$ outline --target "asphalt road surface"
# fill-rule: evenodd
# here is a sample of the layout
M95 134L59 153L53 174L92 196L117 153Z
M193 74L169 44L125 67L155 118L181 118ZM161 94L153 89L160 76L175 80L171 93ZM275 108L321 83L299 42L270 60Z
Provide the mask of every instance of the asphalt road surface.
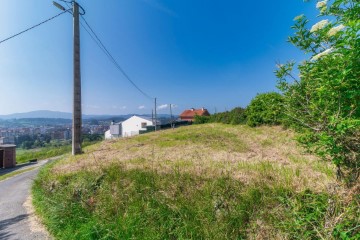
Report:
M32 183L38 172L41 165L43 165L48 161L42 161L37 164L35 169L20 174L0 182L0 240L14 240L23 239L30 240L34 239L38 240L45 239L49 239L48 234L44 231L33 231L30 222L31 214L24 206L25 201L28 199ZM32 165L33 168L35 165Z

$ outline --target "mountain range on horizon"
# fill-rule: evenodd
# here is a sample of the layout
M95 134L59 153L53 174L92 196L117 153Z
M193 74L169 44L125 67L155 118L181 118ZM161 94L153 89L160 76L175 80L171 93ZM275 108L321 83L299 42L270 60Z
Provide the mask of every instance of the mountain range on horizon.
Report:
M68 119L72 119L72 113L62 112L58 111L42 110L36 110L38 111L33 111L22 113L17 113L5 115L0 115L0 119L6 120L13 119L34 118L51 118ZM105 119L113 117L121 117L119 116L126 118L134 115L143 116L151 116L148 114L135 114L113 115L91 115L84 114L82 115L83 119ZM158 114L158 117L167 117L170 115L168 114Z

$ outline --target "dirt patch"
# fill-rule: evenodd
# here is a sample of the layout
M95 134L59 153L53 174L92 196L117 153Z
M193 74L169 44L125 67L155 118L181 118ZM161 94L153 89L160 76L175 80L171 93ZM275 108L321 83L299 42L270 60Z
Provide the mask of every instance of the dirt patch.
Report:
M52 240L53 239L48 232L41 222L41 221L37 215L35 214L35 210L32 204L32 197L30 194L29 196L24 203L23 206L26 210L28 215L28 224L31 231L33 233L38 236L39 236L39 239L50 240Z

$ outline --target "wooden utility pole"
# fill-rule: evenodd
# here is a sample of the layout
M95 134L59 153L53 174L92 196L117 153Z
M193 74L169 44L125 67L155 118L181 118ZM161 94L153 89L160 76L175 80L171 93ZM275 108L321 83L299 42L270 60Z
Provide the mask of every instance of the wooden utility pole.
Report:
M72 155L80 154L82 153L81 144L81 136L82 120L81 97L81 83L80 60L80 38L79 15L79 6L77 2L73 0L73 38L74 36L73 43L73 110L72 133Z
M172 104L170 104L170 112L171 124L171 128L174 128L174 124L172 110Z
M155 113L155 131L157 131L157 98L155 98L155 111L154 109Z

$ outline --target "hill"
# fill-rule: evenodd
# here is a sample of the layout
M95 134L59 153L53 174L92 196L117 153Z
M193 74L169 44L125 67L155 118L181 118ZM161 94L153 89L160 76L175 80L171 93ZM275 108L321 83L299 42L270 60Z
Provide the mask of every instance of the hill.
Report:
M344 188L336 183L332 166L306 153L293 142L294 133L279 127L263 127L255 128L217 124L206 124L186 127L141 135L136 137L102 142L85 149L85 154L78 156L69 156L49 166L41 172L33 187L34 203L44 222L55 237L59 239L254 239L329 239L344 236L357 236L360 223L358 206L359 200L344 193Z
M55 111L41 110L37 110L39 111L34 111L22 113L17 113L5 115L0 115L0 119L13 119L32 118L52 118L70 119L72 118L72 114L70 113Z
M9 119L22 119L41 118L62 119L72 119L72 113L63 112L46 110L37 110L39 111L34 111L22 113L17 113L5 115L0 115L0 119L8 120ZM83 119L98 119L100 120L116 118L126 119L136 114L115 115L89 115L83 114ZM171 115L165 114L158 114L159 119L160 118L167 118ZM148 114L142 115L140 114L140 116L152 116Z

